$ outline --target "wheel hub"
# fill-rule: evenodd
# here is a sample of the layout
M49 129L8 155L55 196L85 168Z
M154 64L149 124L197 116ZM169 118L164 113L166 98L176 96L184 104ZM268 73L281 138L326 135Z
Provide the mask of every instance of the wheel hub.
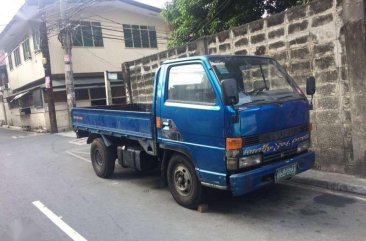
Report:
M176 166L174 173L175 188L179 193L180 194L185 196L189 194L191 190L191 175L189 172L188 168L181 164Z
M99 166L103 166L104 162L104 161L99 151L97 150L96 149L95 156L96 164Z

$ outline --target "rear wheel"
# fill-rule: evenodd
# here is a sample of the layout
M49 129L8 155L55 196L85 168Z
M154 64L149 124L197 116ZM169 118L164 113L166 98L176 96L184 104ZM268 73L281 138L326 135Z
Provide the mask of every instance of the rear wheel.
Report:
M96 175L102 178L108 178L113 175L114 170L115 166L115 161L116 159L114 154L112 150L104 145L103 139L99 138L95 138L91 145L91 159L94 171L95 171Z
M174 199L181 205L188 208L194 209L200 204L202 195L202 188L195 171L194 167L191 163L185 156L179 155L173 155L168 164L167 177L169 188L171 192Z

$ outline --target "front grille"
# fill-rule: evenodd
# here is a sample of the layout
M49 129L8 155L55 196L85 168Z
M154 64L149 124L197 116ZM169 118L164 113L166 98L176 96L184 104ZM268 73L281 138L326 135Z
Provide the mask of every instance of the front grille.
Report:
M288 158L297 154L297 148L293 148L295 149L290 149L283 152L276 153L272 154L266 155L263 156L263 161L264 163L276 161L283 159L284 159Z
M256 135L245 136L243 139L244 139L244 145L247 146L266 143L272 141L274 141L293 136L298 134L304 132L308 131L308 126L306 125L302 125L304 126L299 126L295 127L267 133Z

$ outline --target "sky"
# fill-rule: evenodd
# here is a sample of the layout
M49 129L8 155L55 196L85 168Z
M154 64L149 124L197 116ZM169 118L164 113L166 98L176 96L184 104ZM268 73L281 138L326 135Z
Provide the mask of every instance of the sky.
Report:
M0 33L6 25L12 18L25 1L23 0L0 0ZM167 0L138 0L136 1L140 2L157 7L162 8Z

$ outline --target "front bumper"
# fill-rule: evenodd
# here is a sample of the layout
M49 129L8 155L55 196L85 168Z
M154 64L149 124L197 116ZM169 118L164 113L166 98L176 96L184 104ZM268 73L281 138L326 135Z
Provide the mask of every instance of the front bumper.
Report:
M274 175L277 169L282 167L294 163L298 164L297 174L303 172L313 167L315 162L315 153L310 151L308 152L292 158L268 164L250 171L231 175L230 178L230 186L233 196L239 196L247 193L273 182L274 180Z

